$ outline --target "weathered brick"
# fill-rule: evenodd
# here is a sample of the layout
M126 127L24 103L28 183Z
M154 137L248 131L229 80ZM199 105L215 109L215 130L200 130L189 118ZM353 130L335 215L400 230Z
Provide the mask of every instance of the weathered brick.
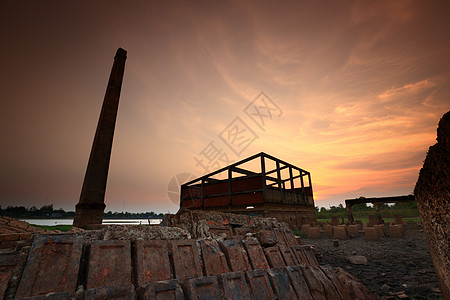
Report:
M290 247L297 245L299 245L296 237L291 230L285 230L284 233L286 240L287 246Z
M321 234L320 227L316 226L311 226L313 227L309 227L308 234L308 238L311 239L317 239L321 238Z
M341 299L340 295L336 289L336 288L332 282L322 271L319 267L311 267L311 270L314 275L322 284L324 288L326 297L328 299Z
M232 272L230 273L226 273L221 275L221 280L225 295L225 298L230 299L249 299L250 297L249 288L246 281L245 276L243 272Z
M318 266L319 264L314 253L313 254L313 250L310 246L306 245L305 246L301 246L301 247L303 250L308 261L310 266Z
M403 236L402 231L400 225L396 225L390 224L389 227L389 235L390 237L399 238Z
M254 240L244 240L243 243L246 250L248 254L251 265L254 270L261 269L268 269L269 265L266 258L263 250L261 246L258 241Z
M301 266L301 269L304 277L309 289L310 293L312 296L314 300L326 300L326 298L324 288L322 284L318 278L317 279L315 275L313 272L311 267L305 266Z
M288 300L298 299L296 294L290 282L290 280L286 270L283 268L275 268L269 269L267 271L273 287L275 292L280 300L290 299Z
M304 235L308 235L309 230L310 226L310 224L302 224L301 229L301 233Z
M308 265L309 265L309 262L305 252L301 246L295 246L291 247L292 250L295 255L296 256L299 263L299 264Z
M348 239L348 235L347 233L346 226L344 225L333 226L334 237L335 239L339 239L343 240Z
M325 265L327 266L320 266L320 268L323 272L333 283L342 300L352 300L351 296L350 295L343 286L341 282L336 275L334 271L330 265Z
M281 244L287 246L288 244L284 231L285 230L283 230L279 228L274 228L273 230L277 239L278 239L278 244Z
M243 236L244 236L248 233L252 232L252 229L248 227L237 227L233 229L234 233L234 235Z
M375 227L367 227L365 230L365 240L370 240L375 241L379 239L379 236L376 231Z
M16 241L20 240L20 234L18 233L15 233L11 234L0 234L0 242L12 241Z
M220 243L220 246L225 254L227 258L228 264L232 272L252 270L251 268L247 254L243 246L240 241L241 240L234 239L230 240L227 240Z
M174 267L175 277L180 280L183 281L187 279L203 276L199 253L195 240L189 239L187 240L174 240L170 241L172 248L173 261Z
M326 224L322 227L324 228L324 232L325 236L332 237L333 235L333 228L330 224Z
M22 298L46 294L52 292L74 292L76 288L79 267L82 249L82 238L71 236L43 236L35 239L29 256L16 294L16 298Z
M283 258L287 266L291 266L298 265L299 263L297 258L295 254L291 248L280 245L278 247Z
M256 236L260 244L265 247L276 245L278 242L278 240L273 230L261 230L256 233Z
M349 235L350 235L354 237L359 236L358 227L357 225L349 225L347 226L348 234Z
M137 299L136 292L135 294L134 286L130 284L131 285L119 285L106 287L96 288L86 290L84 297L85 300L110 300L108 299L132 300Z
M378 237L382 238L386 237L385 236L384 228L385 228L384 224L378 224L380 225L375 225L374 227L378 236Z
M68 300L72 299L72 294L67 292L62 292L64 293L49 293L45 295L36 296L30 297L22 298L20 299L27 300Z
M96 240L91 243L87 281L87 289L120 285L126 285L131 284L131 250L130 241L126 240Z
M14 266L17 264L18 258L17 254L2 254L4 255L0 255L0 270L2 270L2 269Z
M272 269L273 268L278 268L286 266L278 247L274 246L275 247L269 247L264 249L267 259Z
M217 241L213 240L201 240L200 243L202 254L203 262L205 270L207 276L215 275L219 275L230 271L225 255L220 249L219 245L218 245Z
M209 225L209 231L213 238L215 238L219 237L224 234L227 236L225 237L229 239L233 238L233 235L232 230L230 226L210 225Z
M291 280L292 285L297 294L299 299L309 300L313 300L306 282L301 269L300 266L288 266L287 268L288 274Z
M187 286L188 294L190 299L197 299L220 300L221 298L220 293L221 295L217 277L215 276L209 276L207 277L195 278L189 280Z
M4 272L0 272L0 299L4 299L5 293L9 283L10 279L12 275L12 271L2 271Z
M139 287L149 282L167 280L172 278L167 242L166 240L146 240L148 241L139 240L134 244L135 258L134 267L135 265L136 282Z
M174 280L170 280L154 282L149 283L146 285L138 288L139 299L150 300L184 300L184 293L181 287L179 280L175 279Z
M251 290L253 299L258 300L275 299L275 295L268 275L265 270L254 270L246 272L246 277L248 280Z

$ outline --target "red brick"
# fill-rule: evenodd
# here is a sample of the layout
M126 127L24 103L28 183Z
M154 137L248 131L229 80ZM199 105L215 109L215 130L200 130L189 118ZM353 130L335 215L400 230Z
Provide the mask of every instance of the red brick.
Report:
M334 237L335 239L339 239L343 240L348 239L348 235L347 233L346 226L344 225L333 226Z
M333 227L331 225L327 224L326 224L323 226L325 235L326 236L330 237L333 236Z
M82 249L82 238L71 236L51 236L36 238L31 249L15 298L21 298L35 296L45 294L52 292L75 292L77 281Z
M264 251L268 260L269 263L272 268L277 268L284 267L285 265L285 263L279 250L278 247L267 247L269 248L265 248Z
M295 246L291 247L292 250L295 255L296 256L299 263L299 264L308 265L310 264L307 257L305 252L301 246Z
M385 237L385 233L384 231L385 225L383 224L378 224L380 225L375 225L374 227L377 233L378 237L383 237L383 238Z
M138 289L139 299L150 300L184 300L184 294L179 281L175 279L176 280L169 280L149 283L145 286Z
M202 254L203 262L205 270L207 276L215 275L219 275L230 271L225 255L220 249L219 245L218 245L217 241L213 240L201 240L200 243Z
M323 286L321 282L315 275L311 267L305 266L301 266L301 269L304 277L309 289L310 293L314 299L315 300L326 300L325 291Z
M232 272L252 270L251 269L247 253L239 240L235 239L227 240L220 243L220 245L227 258L228 264Z
M111 299L126 300L132 300L137 299L135 291L134 286L130 284L131 285L120 285L107 287L95 288L86 290L84 297L85 300L107 300Z
M140 240L136 241L134 249L135 253L135 262L136 282L139 287L149 282L157 281L168 280L173 278L171 271L167 242L166 240L146 240L148 241Z
M209 276L205 277L190 279L188 282L187 288L190 299L200 299L217 300L221 300L220 291L218 280L216 276Z
M72 298L72 294L67 292L62 292L64 293L51 293L44 295L30 297L24 298L21 299L32 300L71 300Z
M97 240L92 242L90 250L90 255L87 280L87 289L120 285L126 285L131 284L131 250L130 241L126 240Z
M304 235L308 235L309 230L310 226L310 224L302 224L301 229L301 233Z
M4 272L0 272L0 299L4 299L5 293L9 283L10 279L12 275L12 271L6 271Z
M20 240L26 240L31 238L32 237L32 233L21 233L19 237Z
M304 245L306 246L301 246L301 247L303 250L308 261L310 266L317 266L319 265L315 255L313 252L312 248L310 246Z
M328 299L340 299L341 297L336 288L332 282L322 271L319 267L311 267L311 270L314 275L322 284L324 288L326 297Z
M252 229L248 227L238 227L233 229L234 231L234 235L243 236L244 236L248 233L252 232Z
M403 236L400 226L401 225L396 225L390 224L389 227L389 235L390 237L399 238Z
M323 272L333 283L342 300L352 300L352 298L350 295L343 286L342 284L334 272L334 271L330 265L325 265L327 266L320 266L320 268Z
M228 273L222 274L221 279L225 295L225 298L230 299L249 299L250 297L249 288L245 279L244 272L232 272Z
M350 235L354 237L359 236L358 227L357 225L349 225L347 226L348 234L349 235Z
M298 265L299 263L297 258L295 254L291 248L280 245L279 248L281 254L287 266L291 266Z
M292 285L297 294L299 298L300 299L309 300L313 300L312 296L311 295L307 284L303 275L303 273L300 266L289 266L285 269L287 269L289 277L291 280Z
M284 232L286 240L287 246L290 247L297 245L299 245L296 237L291 230L285 230Z
M188 239L186 240L173 240L169 243L171 243L175 276L179 280L183 281L187 279L203 276L199 253L195 240Z
M225 237L229 239L233 238L232 230L230 226L229 226L210 225L209 224L209 229L210 233L213 238L217 238L224 234L227 236Z
M267 261L263 250L261 246L258 241L254 240L244 240L243 243L246 250L248 254L251 265L254 270L261 269L268 269L269 265Z
M14 266L16 265L18 260L18 256L15 254L3 254L5 255L0 255L0 270L5 268Z
M321 234L320 227L316 226L312 226L314 227L309 227L308 234L308 238L311 239L317 239L321 238Z
M0 242L12 241L16 241L20 240L20 234L16 233L12 234L0 234Z
M270 246L276 245L278 242L278 240L273 230L261 230L256 233L256 236L260 244L265 247Z
M365 240L370 240L375 241L379 239L379 236L376 231L375 227L367 227L365 230Z
M273 287L275 292L279 299L288 300L293 300L298 298L290 282L290 280L286 270L282 268L275 268L273 269L268 269L267 271Z
M251 289L252 295L254 300L258 300L275 299L275 295L268 275L265 270L253 270L246 272L246 277L248 280Z
M283 230L279 228L276 228L272 231L274 231L275 235L278 240L278 244L281 244L287 246L288 244L286 237Z

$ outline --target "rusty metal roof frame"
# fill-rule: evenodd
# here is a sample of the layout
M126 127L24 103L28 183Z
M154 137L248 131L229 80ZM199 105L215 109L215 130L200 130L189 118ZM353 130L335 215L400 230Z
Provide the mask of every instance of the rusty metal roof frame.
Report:
M310 172L267 154L262 152L215 171L180 185L182 190L190 186L198 186L201 191L201 195L200 197L203 204L203 199L209 197L204 194L204 185L211 183L228 181L228 192L214 195L215 196L228 196L231 204L231 196L237 194L242 194L258 192L265 192L269 188L276 188L283 192L284 191L292 191L298 194L312 194L312 185ZM262 188L236 192L231 192L231 181L237 179L255 177L260 175L262 178ZM260 159L261 172L259 173L239 167L241 165L256 159ZM276 168L272 170L266 170L266 159L274 161L276 165ZM211 177L226 171L228 175L226 179L220 180ZM285 169L289 169L289 175L286 179L282 179L281 171ZM294 182L295 179L300 179L300 186L302 187L296 189ZM233 172L245 175L240 177L232 177ZM289 181L290 183L290 188L285 190L285 183ZM293 170L299 171L299 175L293 176ZM266 180L274 182L270 184L266 184ZM180 206L183 199L180 193ZM307 176L307 182L303 181L305 176ZM276 173L275 177L270 175ZM304 191L306 187L309 191Z

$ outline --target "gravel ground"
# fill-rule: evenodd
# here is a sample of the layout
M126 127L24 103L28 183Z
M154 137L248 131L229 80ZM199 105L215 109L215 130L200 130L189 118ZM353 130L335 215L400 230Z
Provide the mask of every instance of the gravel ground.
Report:
M364 237L356 237L346 240L339 240L339 247L334 247L332 238L323 237L319 239L302 239L302 243L312 245L318 250L318 260L321 265L329 264L333 267L341 267L356 277L375 294L381 299L398 299L394 295L399 292L404 291L403 295L407 295L411 299L442 299L435 271L425 235L421 227L412 224L403 238L384 238L377 241L365 241ZM367 260L367 265L350 263L348 258L353 256L364 256Z

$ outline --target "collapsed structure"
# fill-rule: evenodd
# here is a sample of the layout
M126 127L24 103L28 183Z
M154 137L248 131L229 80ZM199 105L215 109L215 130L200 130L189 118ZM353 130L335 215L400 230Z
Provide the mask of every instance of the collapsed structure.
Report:
M181 186L180 199L180 209L208 210L275 218L280 221L288 223L293 228L299 228L303 224L315 222L315 212L311 176L309 172L265 153L257 154L223 168L188 182Z

